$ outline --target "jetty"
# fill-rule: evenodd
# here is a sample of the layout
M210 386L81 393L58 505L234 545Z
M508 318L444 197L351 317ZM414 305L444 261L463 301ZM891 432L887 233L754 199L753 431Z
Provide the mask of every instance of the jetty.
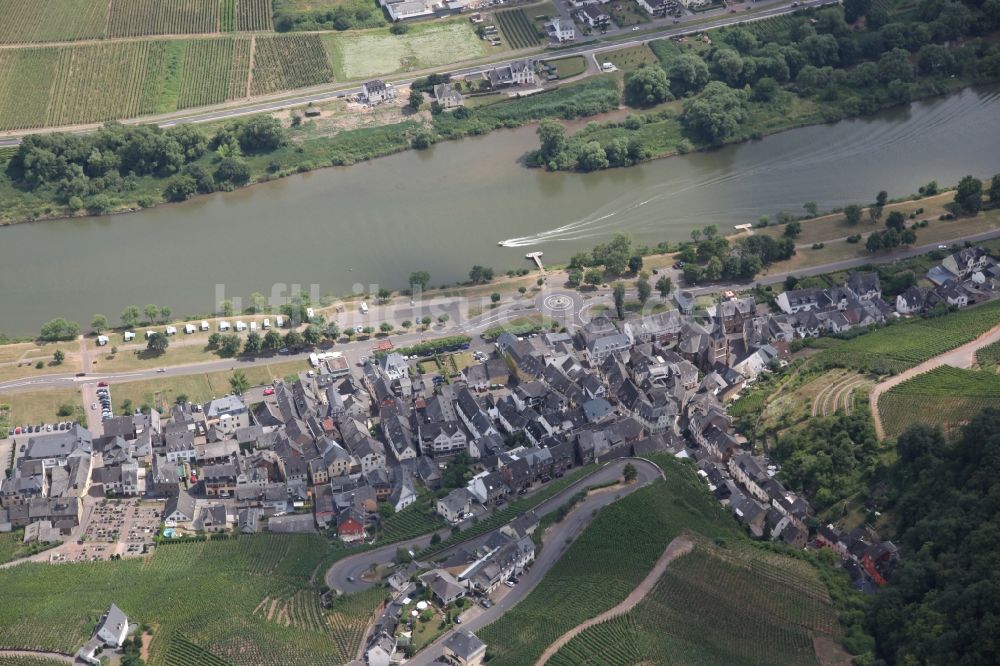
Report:
M526 259L532 260L538 267L540 271L544 273L545 271L541 258L544 252L537 251L526 254Z

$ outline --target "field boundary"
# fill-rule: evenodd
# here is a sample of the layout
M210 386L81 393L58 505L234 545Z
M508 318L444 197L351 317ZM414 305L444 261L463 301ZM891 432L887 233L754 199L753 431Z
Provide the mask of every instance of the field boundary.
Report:
M691 539L685 536L680 536L673 539L667 546L659 559L647 575L624 600L612 608L590 619L583 622L564 633L546 649L533 666L542 666L574 637L591 627L624 614L631 610L645 598L659 580L669 565L678 558L691 552L696 544Z
M882 394L905 381L934 369L942 365L949 365L959 368L970 368L976 361L975 352L980 348L1000 340L1000 323L973 340L921 363L903 372L875 385L869 395L869 403L876 431L876 435L879 440L885 439L885 431L878 405L879 399Z

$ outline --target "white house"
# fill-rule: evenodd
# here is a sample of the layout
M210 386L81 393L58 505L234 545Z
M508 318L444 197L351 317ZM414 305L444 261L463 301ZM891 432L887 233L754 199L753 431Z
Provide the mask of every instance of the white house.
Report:
M185 334L191 334L195 333L197 329L195 325L190 323L186 324L185 324L184 328Z
M438 500L436 508L438 514L442 516L447 522L454 524L459 522L465 514L471 510L471 505L472 497L468 490L464 488L459 488L454 490L446 496Z
M555 18L548 22L545 26L550 38L558 42L562 43L575 40L576 36L576 30L573 21L560 18Z
M362 83L363 96L368 103L374 105L389 100L395 99L396 95L396 90L392 84L388 84L381 80L376 79Z
M108 336L102 335L98 335L97 338L97 345L100 346L104 346L108 344L109 340Z
M231 326L231 324L227 321L220 321L218 326L220 331L226 331L230 330Z
M133 331L125 331L123 337L125 342L132 341L135 339L135 332Z

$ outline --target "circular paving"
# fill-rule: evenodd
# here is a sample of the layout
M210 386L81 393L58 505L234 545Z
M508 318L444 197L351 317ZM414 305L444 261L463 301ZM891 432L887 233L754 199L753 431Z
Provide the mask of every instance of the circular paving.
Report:
M543 298L542 307L546 310L553 313L560 313L571 309L574 304L573 298L565 294L551 294Z

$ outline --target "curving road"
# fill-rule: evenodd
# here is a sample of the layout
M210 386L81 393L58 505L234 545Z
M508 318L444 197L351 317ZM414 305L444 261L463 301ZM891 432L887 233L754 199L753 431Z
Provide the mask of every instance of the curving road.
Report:
M522 575L519 583L512 589L502 587L490 610L475 604L462 615L462 629L474 632L498 619L530 593L565 552L569 545L590 523L598 510L658 479L665 478L662 470L651 462L641 459L620 459L609 463L589 476L568 487L538 507L535 512L541 517L555 511L583 486L603 484L621 477L624 466L631 461L638 471L637 481L627 487L600 490L587 496L560 522L549 526L541 549L530 569ZM396 545L343 560L332 567L327 576L327 584L350 571L360 572L372 564L386 561L395 554ZM442 645L452 632L448 631L407 662L412 666L423 666L434 663L442 654ZM473 544L487 536L485 535L463 545ZM381 557L368 558L367 555L376 555L381 552ZM357 563L348 562L357 558Z

